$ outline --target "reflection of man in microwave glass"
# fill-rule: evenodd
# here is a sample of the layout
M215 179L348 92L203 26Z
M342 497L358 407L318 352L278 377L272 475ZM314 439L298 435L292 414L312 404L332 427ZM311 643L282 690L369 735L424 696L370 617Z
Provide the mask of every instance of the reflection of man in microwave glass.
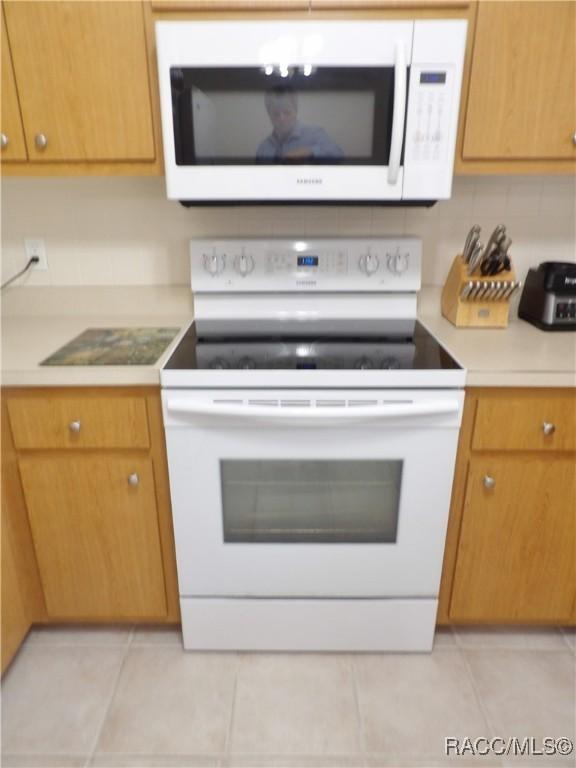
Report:
M322 127L304 125L297 120L298 105L296 92L292 88L278 86L265 94L265 106L274 130L257 148L256 159L264 162L293 161L298 162L340 160L344 155L342 149L333 141Z

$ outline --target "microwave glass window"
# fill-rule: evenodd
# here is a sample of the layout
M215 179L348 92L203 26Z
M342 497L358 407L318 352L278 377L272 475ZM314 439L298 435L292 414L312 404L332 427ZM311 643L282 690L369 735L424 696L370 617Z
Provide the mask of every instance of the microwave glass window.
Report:
M343 92L339 93L323 92L296 94L296 92L282 91L263 95L258 92L218 92L206 93L194 88L192 92L192 108L194 135L194 153L199 162L210 161L214 158L229 159L241 158L258 162L275 162L279 160L302 159L307 155L318 160L337 161L347 156L368 160L372 155L373 135L374 95L370 93Z
M181 165L314 164L338 164L387 165L389 156L393 105L394 76L392 68L326 68L305 72L295 71L286 76L268 75L261 69L237 68L171 68L176 163Z
M327 461L305 460L222 460L220 464L224 542L232 543L395 543L397 535L403 460Z

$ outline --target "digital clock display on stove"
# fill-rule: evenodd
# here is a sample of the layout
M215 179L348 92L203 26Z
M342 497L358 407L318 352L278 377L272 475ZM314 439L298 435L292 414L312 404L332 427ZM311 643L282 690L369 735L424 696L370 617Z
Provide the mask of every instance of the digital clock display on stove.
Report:
M297 267L317 267L319 263L319 256L307 255L305 256L297 256Z

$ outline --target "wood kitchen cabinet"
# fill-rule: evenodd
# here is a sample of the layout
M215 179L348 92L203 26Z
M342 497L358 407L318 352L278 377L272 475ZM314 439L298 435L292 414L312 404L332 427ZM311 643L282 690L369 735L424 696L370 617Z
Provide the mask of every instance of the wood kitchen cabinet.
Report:
M152 462L137 454L99 456L22 456L18 462L48 615L53 617L77 619L82 617L97 618L163 617L167 611Z
M253 12L257 11L294 10L309 10L309 0L151 0L152 11L167 12L203 12L207 11L211 12L222 11L228 12L241 11Z
M461 148L456 166L457 171L508 173L521 172L548 173L573 171L576 166L576 3L551 1L525 2L487 2L483 0L477 6L474 41L467 96L464 91L462 105Z
M418 17L422 12L433 11L457 11L464 9L473 4L474 0L310 0L310 9L329 10L384 11L399 12L405 15L407 11L415 12Z
M462 621L488 617L495 622L513 620L528 622L548 620L569 622L574 601L575 557L575 526L576 472L573 458L531 458L488 454L475 457L470 462L450 609L451 618Z
M178 622L179 613L171 513L159 390L150 388L76 389L5 390L6 407L17 458L17 466L45 607L32 621L137 621Z
M1 130L0 144L2 161L25 161L27 157L23 128L21 120L19 103L6 30L3 9L0 9L1 43Z
M30 162L24 168L36 173L43 165L53 174L80 163L80 171L95 163L122 163L119 172L142 163L155 163L156 150L148 69L147 43L142 2L73 2L69 0L58 2L20 2L4 0L4 13L24 131L27 152ZM69 164L49 167L53 163Z
M2 397L1 408L1 621L1 671L4 672L26 635L32 623L45 613L45 608L21 486L18 473L17 456L14 446L6 408L6 400Z
M473 390L468 390L458 454L440 597L439 623L532 623L575 624L576 597L576 393L572 390Z
M31 623L24 598L19 583L17 563L11 540L7 532L3 529L1 545L2 571L1 603L2 609L2 671L4 670L25 637L30 627Z

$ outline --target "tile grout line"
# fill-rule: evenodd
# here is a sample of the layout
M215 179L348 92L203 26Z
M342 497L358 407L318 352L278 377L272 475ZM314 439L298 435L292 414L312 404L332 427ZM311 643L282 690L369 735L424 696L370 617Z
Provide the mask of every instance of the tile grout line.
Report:
M568 632L567 632L565 627L560 627L560 631L565 644L573 654L576 654L576 646L571 644L568 638Z
M222 765L224 762L224 758L229 756L233 724L235 713L239 671L242 658L242 653L236 653L236 661L237 659L232 695L229 721L226 732L223 755L225 756L219 761Z
M473 671L468 658L467 651L461 647L460 650L462 659L467 672L473 693L488 730L487 736L490 737L497 735L496 729L488 713L488 710L484 703L483 698L477 686ZM504 765L503 760L500 760L500 765Z
M349 663L351 670L354 695L356 707L356 711L358 723L359 735L359 743L361 754L365 761L368 754L365 741L364 730L364 725L360 703L360 699L356 669L356 659L351 654Z
M436 644L435 640L438 633L438 627L435 628L432 649L431 653L447 651L452 651L452 652L460 650L460 647L456 633L451 624L446 627L442 627L443 630L442 635L447 628L452 641L452 642L445 644Z
M111 693L109 701L107 705L101 722L96 734L96 736L86 765L90 764L95 756L97 747L101 736L119 685L120 678L126 662L130 649L130 644L126 643L124 647L124 651L116 678Z
M133 642L135 635L135 630L136 628L134 624L131 628L126 644L128 648L132 647Z

